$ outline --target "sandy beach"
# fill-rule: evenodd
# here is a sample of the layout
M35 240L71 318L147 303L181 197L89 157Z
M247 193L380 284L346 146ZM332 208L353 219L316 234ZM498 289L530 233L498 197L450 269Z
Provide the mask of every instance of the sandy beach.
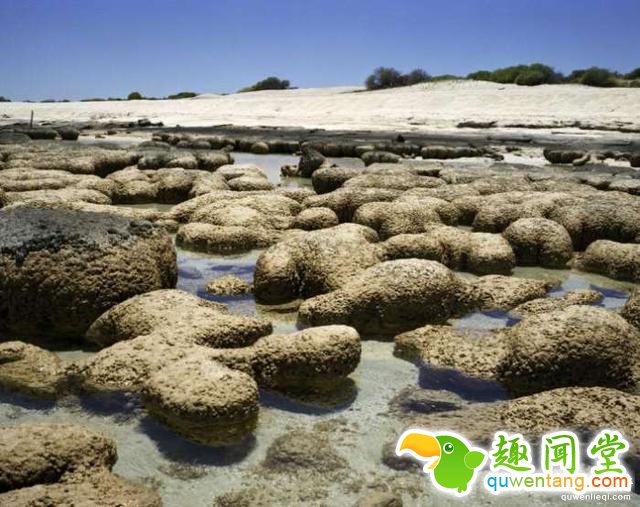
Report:
M588 128L622 128L640 129L640 88L597 88L578 85L546 85L531 87L476 81L443 81L393 89L367 92L361 87L339 87L252 92L226 95L204 94L192 99L49 103L33 103L17 102L0 104L0 122L5 124L28 119L33 109L36 121L127 121L144 117L154 121L161 121L167 126L208 126L222 124L249 126L280 126L350 130L383 130L424 131L453 129L461 121L496 121L498 127L520 124L535 126L562 127L577 121Z

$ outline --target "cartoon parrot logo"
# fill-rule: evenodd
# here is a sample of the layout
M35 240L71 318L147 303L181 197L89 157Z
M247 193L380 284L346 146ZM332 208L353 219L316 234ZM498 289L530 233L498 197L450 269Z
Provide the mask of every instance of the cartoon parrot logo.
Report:
M396 451L397 456L409 455L425 463L423 470L426 474L431 473L432 481L436 487L443 491L461 496L468 493L468 487L475 477L476 471L480 469L487 458L486 452L477 448L473 448L462 436L451 433L442 433L434 434L418 429L411 429L404 432L397 442Z

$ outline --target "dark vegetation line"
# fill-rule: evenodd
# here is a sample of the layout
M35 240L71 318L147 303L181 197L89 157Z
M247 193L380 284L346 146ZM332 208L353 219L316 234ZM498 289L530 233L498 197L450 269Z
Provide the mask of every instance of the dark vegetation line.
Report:
M640 67L626 74L597 67L575 70L566 76L547 65L539 63L535 63L527 65L517 65L496 69L492 71L482 70L471 73L465 77L448 75L432 76L422 69L417 69L405 74L392 67L378 67L365 81L365 85L368 90L374 90L412 85L418 83L454 79L480 80L506 84L513 84L527 86L534 86L544 84L560 84L571 83L599 87L640 87Z
M471 73L466 76L459 76L447 74L433 76L422 69L415 69L405 74L392 67L378 67L365 80L366 90L375 90L413 85L419 83L466 79L527 86L535 86L543 84L563 84L570 83L598 87L640 87L640 66L626 74L597 67L575 70L566 76L549 66L538 62L527 65L516 65L492 70L482 70ZM196 97L199 93L191 92L182 92L164 97L147 97L135 90L125 98L114 97L81 99L80 102L101 101L145 100L183 99ZM266 90L281 90L294 89L289 80L270 76L250 86L240 89L238 93ZM40 103L71 102L67 99L59 100L45 99ZM11 102L11 100L0 95L0 102ZM24 102L35 102L28 100Z

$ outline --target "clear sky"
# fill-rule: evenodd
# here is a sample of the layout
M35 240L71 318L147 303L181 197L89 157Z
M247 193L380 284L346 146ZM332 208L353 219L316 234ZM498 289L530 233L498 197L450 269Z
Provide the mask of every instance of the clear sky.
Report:
M361 84L369 72L377 66L393 66L405 71L420 66L432 74L465 74L473 70L540 61L564 71L596 65L626 72L640 65L640 0L172 0L0 0L0 94L13 99L77 98L123 96L136 89L149 96L162 96L180 91L231 92L267 76L276 75L302 87Z

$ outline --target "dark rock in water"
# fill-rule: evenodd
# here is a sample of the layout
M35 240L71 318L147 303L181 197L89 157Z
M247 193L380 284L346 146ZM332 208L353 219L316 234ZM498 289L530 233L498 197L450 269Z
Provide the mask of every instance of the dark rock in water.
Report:
M80 133L77 129L68 127L64 127L56 129L58 134L62 140L69 140L74 141L78 139Z
M397 163L401 160L400 156L394 153L385 151L368 151L363 153L360 158L362 159L366 166L368 166L374 163Z
M5 144L15 144L27 142L32 138L21 132L7 131L0 131L0 145Z
M57 209L19 208L0 211L0 321L2 327L17 336L47 336L63 338L80 338L95 319L111 307L135 295L157 289L175 286L177 278L176 254L170 237L163 228L142 220L132 220L113 215Z
M258 154L268 154L269 152L269 146L266 142L260 141L253 143L250 147L250 149L251 153Z
M311 177L314 171L318 169L325 161L325 157L320 152L309 146L303 144L301 151L301 156L298 165L298 172L301 177Z
M631 167L640 167L640 153L635 153L630 156L630 163Z
M546 160L552 163L557 164L568 164L572 163L576 160L582 159L587 154L582 151L566 150L562 150L546 149L542 151Z
M271 471L283 473L288 472L298 473L303 472L325 473L337 471L346 468L347 464L344 458L339 455L332 446L329 440L325 435L297 430L285 434L275 439L267 451L263 466Z
M45 140L51 140L56 138L58 134L56 131L50 128L35 128L31 129L28 129L23 132L32 139Z
M355 507L402 507L403 503L401 498L390 492L377 492L368 495L360 499L355 505Z
M470 120L461 122L457 123L457 128L472 128L483 129L495 127L498 123L495 121L481 121Z
M400 416L412 413L422 413L424 414L457 410L469 404L456 394L448 391L440 390L423 389L415 386L411 386L400 391L389 403L389 412Z

